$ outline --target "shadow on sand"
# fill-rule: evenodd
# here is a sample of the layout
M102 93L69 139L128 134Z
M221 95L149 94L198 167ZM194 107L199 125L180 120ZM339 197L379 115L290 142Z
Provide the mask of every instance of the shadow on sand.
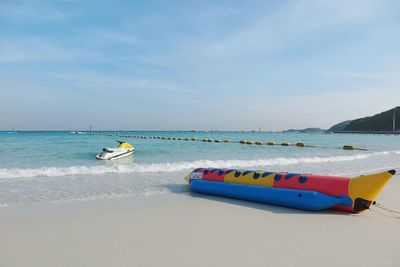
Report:
M236 199L230 198L221 197L212 195L202 194L191 191L190 186L186 184L176 184L171 183L167 184L163 184L162 187L165 188L172 193L179 194L183 194L195 198L207 200L212 201L221 202L225 204L245 207L279 214L297 214L320 215L324 214L328 215L353 216L356 214L332 210L320 211L315 212L295 209L278 206L267 204Z

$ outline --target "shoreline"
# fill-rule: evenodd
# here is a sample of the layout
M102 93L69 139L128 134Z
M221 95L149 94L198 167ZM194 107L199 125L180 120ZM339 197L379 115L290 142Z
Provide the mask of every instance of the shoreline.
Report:
M374 134L381 135L400 135L400 131L398 130L396 131L347 131L333 132L329 132L327 133L338 134L357 134L376 135Z
M399 266L400 256L397 249L400 238L400 220L377 208L358 214L350 214L334 211L310 212L225 198L183 192L166 194L148 197L140 196L79 202L0 208L0 265L9 266L228 266L269 266ZM400 210L400 198L397 193L399 184L397 174L377 201L389 209Z

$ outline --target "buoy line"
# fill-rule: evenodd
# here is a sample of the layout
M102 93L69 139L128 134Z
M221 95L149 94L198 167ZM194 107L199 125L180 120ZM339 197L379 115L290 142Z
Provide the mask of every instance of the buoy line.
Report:
M309 145L302 142L293 143L285 142L279 143L272 141L263 142L263 141L244 140L236 141L232 141L227 139L221 140L223 139L213 139L205 138L197 139L199 138L177 137L150 136L129 135L125 135L112 133L96 133L92 132L92 134L104 136L110 136L124 138L148 139L170 140L181 141L193 141L197 142L220 143L237 143L247 145L266 145L283 146L288 147L293 146L301 148L304 148L308 147L313 148L336 149L351 150L368 151L364 148L359 148L355 146L351 145L344 145L341 147L333 147L321 146Z

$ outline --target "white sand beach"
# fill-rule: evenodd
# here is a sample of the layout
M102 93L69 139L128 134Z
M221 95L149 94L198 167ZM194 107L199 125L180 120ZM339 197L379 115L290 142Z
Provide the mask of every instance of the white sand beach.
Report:
M189 193L172 193L157 196L145 197L131 197L114 200L101 200L2 208L0 216L0 266L400 266L400 216L376 207L360 214L350 214L332 211L314 213L248 202ZM390 209L400 211L399 179L397 175L382 194L378 202Z

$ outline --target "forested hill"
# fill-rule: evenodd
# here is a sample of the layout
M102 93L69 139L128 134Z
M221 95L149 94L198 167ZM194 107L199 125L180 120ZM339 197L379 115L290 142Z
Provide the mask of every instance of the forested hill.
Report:
M400 131L400 107L396 107L387 111L374 115L370 117L366 117L353 120L346 125L343 130L344 131L393 131L393 114L395 110L396 124L395 129Z

